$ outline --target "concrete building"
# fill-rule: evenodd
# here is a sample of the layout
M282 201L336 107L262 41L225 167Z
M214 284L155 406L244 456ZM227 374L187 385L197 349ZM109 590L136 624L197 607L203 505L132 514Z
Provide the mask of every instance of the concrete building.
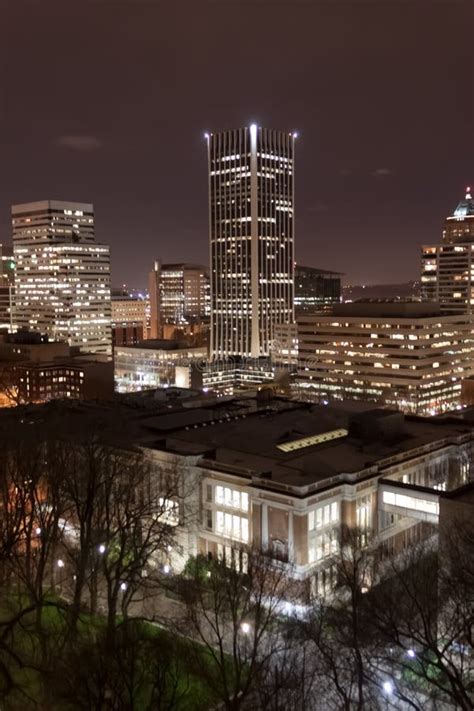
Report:
M64 422L70 416L73 429L98 410L108 413L108 421L127 423L120 431L129 433L116 444L121 447L140 447L150 465L150 476L161 480L164 471L178 478L176 498L169 501L176 514L177 544L169 554L170 573L182 570L189 556L199 554L232 561L245 570L247 550L260 547L299 584L302 600L330 595L334 584L338 539L344 527L357 528L363 547L371 540L379 544L387 556L400 553L422 539L433 536L439 523L441 500L447 493L459 491L472 480L473 425L454 418L423 418L386 410L365 410L353 415L342 406L328 407L273 398L245 397L215 400L207 404L193 398L171 399L161 390L162 399L120 397L112 404L98 403L94 406L69 408L64 402Z
M333 305L341 302L341 273L300 265L295 265L295 312L296 316L308 312L327 310Z
M14 331L16 328L13 311L14 298L15 264L13 256L13 249L0 243L0 330Z
M274 338L271 349L271 360L274 365L278 367L282 367L294 369L298 363L298 327L296 323L288 323L286 324L279 324L275 326L274 333Z
M72 346L77 346L85 352L111 353L110 260L109 247L95 242L93 205L87 204L49 200L12 206L13 247L16 265L15 288L15 320L20 327L45 333L51 340L65 340Z
M45 340L40 334L20 331L2 337L0 341L0 406L10 406L18 404L46 402L50 400L66 398L84 400L112 398L114 391L113 364L105 354L85 354L63 342L53 342Z
M149 288L150 308L151 338L163 337L165 325L186 326L192 324L198 324L208 319L209 313L209 277L206 266L187 263L165 264L155 261L153 270L149 274L148 284Z
M435 414L461 406L461 381L474 375L474 321L471 315L444 315L436 303L368 301L344 304L334 307L332 314L301 316L298 321L299 357L298 376L302 393L320 402L345 399L372 401L418 414Z
M276 398L268 400L244 397L174 411L134 413L134 420L143 430L141 445L158 468L169 466L180 473L188 486L183 508L182 553L173 553L173 568L182 568L188 555L201 554L237 561L244 569L246 547L261 547L288 569L288 575L302 581L302 596L330 594L334 581L334 559L342 526L358 527L363 545L373 536L388 554L396 553L434 532L438 520L440 494L465 485L471 478L473 427L460 421L426 419L387 410L367 410L355 415L340 407L335 408L293 402ZM196 512L193 520L184 515L186 511Z
M111 301L112 323L112 342L114 347L118 345L133 345L144 340L147 333L148 313L148 300L139 298L132 298L126 295L113 295Z
M194 361L204 361L207 357L207 347L194 348L180 342L167 340L149 339L135 345L127 346L116 346L114 355L116 388L120 392L131 392L139 390L173 386L176 384L176 367L187 367Z
M296 134L281 132L252 125L245 128L208 134L210 253L211 275L211 357L220 359L228 357L268 357L276 324L294 321L294 149Z
M473 313L474 296L474 202L469 187L467 188L465 197L458 205L453 214L446 219L442 243L422 246L421 283L421 295L423 300L439 302L443 311L447 313Z

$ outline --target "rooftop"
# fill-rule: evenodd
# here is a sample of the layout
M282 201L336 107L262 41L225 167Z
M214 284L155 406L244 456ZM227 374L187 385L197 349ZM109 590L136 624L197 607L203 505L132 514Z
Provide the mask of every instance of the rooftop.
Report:
M55 421L70 433L80 431L88 419L99 422L103 437L121 447L140 446L189 458L198 466L245 477L258 486L303 497L320 490L371 476L376 472L382 473L394 462L419 455L421 448L438 449L448 443L471 437L473 425L456 418L425 418L410 416L386 409L367 409L362 413L354 413L345 409L292 401L277 397L266 401L258 396L233 398L200 403L197 399L190 408L186 403L156 402L156 407L148 400L141 406L138 398L132 402L120 397L109 403L103 402L94 404L73 402L57 403L28 408L23 421L33 418L46 422ZM2 426L19 415L11 411L0 413Z
M156 439L155 448L186 456L201 456L216 469L229 467L249 477L266 478L268 486L309 487L339 476L364 471L396 455L408 455L410 451L426 445L441 446L442 439L470 434L472 428L459 421L438 420L415 417L406 417L395 411L375 409L356 416L340 408L297 402L276 398L267 403L259 403L257 398L242 400L236 399L210 407L197 408L188 413L160 414L141 423ZM376 436L370 436L371 429Z
M459 202L453 214L452 218L461 219L470 216L474 216L474 200L472 197L471 188L467 186L466 191L465 198Z

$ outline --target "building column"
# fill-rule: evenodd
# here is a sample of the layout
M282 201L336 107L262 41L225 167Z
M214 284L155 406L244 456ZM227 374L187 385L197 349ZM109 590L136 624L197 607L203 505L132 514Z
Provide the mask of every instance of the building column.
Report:
M289 563L294 563L294 528L293 526L294 522L293 517L293 513L291 510L288 514L288 559Z
M261 506L261 547L264 552L268 547L268 507L266 503L262 503Z

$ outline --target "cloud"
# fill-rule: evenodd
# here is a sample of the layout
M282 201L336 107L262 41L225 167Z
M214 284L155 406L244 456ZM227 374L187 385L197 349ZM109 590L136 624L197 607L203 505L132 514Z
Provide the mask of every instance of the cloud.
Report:
M88 152L97 150L101 148L102 142L97 137L90 135L64 135L57 138L56 137L55 144L61 147L67 148L78 151Z
M325 212L329 210L329 206L327 204L320 202L313 204L313 206L308 206L307 210L310 212L320 213Z
M387 168L377 168L372 172L372 176L377 177L386 177L392 175L392 173L391 169Z

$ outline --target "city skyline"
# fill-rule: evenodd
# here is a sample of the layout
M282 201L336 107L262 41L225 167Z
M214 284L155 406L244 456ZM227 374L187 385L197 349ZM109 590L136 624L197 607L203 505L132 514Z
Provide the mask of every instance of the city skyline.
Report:
M12 241L8 225L9 205L49 196L66 200L71 197L96 204L98 240L111 246L114 283L144 284L152 260L202 262L207 252L206 148L203 133L251 124L283 126L299 131L296 239L296 261L343 272L350 283L395 282L417 277L420 245L439 241L444 218L473 177L469 135L473 115L470 86L469 4L460 2L431 4L427 23L425 2L330 7L320 3L300 2L291 14L284 2L267 3L254 1L243 5L252 9L252 24L237 12L232 25L224 24L225 12L211 2L186 8L187 22L183 25L179 8L142 2L140 13L132 14L126 2L111 14L108 2L65 7L53 0L45 8L28 3L29 15L20 19L21 3L7 3L2 29L21 24L23 39L36 59L33 64L14 51L12 34L2 36L0 68L4 101L0 117L2 160L5 177L0 205L0 242ZM79 26L87 21L87 42L76 44L61 28ZM285 46L285 52L266 52L260 37L272 37L272 47ZM235 49L232 63L217 61L230 43ZM130 241L141 246L132 264L128 257ZM76 93L83 89L88 100L78 101ZM237 41L245 28L246 43Z

